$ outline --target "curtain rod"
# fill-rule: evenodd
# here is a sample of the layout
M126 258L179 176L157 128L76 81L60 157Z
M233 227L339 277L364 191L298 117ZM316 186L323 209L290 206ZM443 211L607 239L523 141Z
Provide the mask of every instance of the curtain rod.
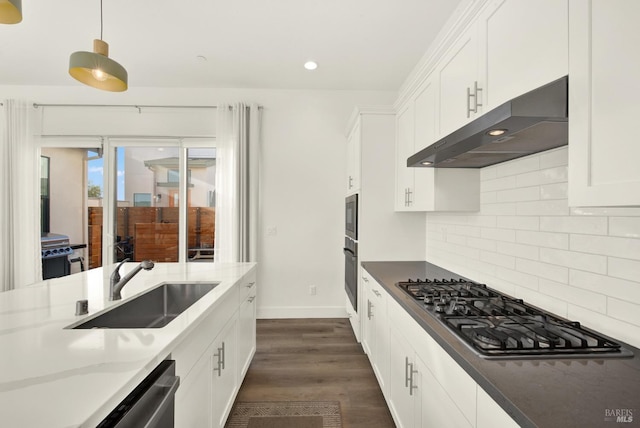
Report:
M150 105L128 104L45 104L33 103L33 108L46 107L106 107L129 108L134 108L139 110L143 108L171 108L178 109L182 108L189 109L217 109L219 106L207 105ZM263 105L258 105L259 110L263 108ZM230 104L229 109L234 108Z
M134 108L138 109L145 108L180 108L197 109L201 108L206 109L216 109L218 106L212 106L206 105L202 106L188 105L142 105L115 104L111 105L107 104L42 104L34 103L33 106L34 108L45 107L107 107L130 108Z

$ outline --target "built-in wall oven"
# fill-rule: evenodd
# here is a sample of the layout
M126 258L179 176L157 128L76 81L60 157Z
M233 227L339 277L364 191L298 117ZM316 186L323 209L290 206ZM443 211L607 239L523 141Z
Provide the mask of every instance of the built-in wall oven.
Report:
M345 244L343 250L345 257L345 290L354 309L357 313L358 306L357 304L358 298L358 245L357 241L358 231L358 194L347 196L345 206Z

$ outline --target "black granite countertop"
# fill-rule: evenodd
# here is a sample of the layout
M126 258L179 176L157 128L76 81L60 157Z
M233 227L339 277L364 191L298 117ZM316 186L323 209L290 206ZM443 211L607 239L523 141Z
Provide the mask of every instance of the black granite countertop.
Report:
M395 283L409 279L461 276L429 263L421 261L401 262L361 262L363 266L386 290L503 409L522 427L580 427L640 427L640 350L626 344L622 345L634 353L633 358L586 358L490 360L482 358L472 350L435 318L422 309L420 304L400 289ZM629 422L616 422L616 412L632 418Z

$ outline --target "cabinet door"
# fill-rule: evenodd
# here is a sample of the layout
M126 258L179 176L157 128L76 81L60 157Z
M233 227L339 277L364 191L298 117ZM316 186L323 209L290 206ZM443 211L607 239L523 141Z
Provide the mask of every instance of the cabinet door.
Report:
M349 135L347 142L347 177L346 188L347 194L357 193L360 188L360 153L361 135L360 122L358 121Z
M477 388L477 417L476 428L491 428L495 427L508 428L517 428L519 425L493 400L479 385Z
M485 66L480 69L486 74L483 79L486 91L484 111L488 111L513 98L568 74L568 5L566 0L492 0L479 17L480 37L484 42L480 44L482 62Z
M414 115L415 113L413 100L410 100L398 113L396 117L396 193L395 207L396 211L410 211L410 198L411 193L415 193L414 184L414 168L408 168L406 163L408 157L414 154Z
M440 136L446 136L468 122L479 116L482 112L484 82L479 81L478 66L479 53L478 46L477 27L475 23L464 32L445 56L439 71L440 92L439 97L439 130Z
M249 294L241 304L239 311L238 328L238 359L239 379L243 379L248 369L256 349L256 288L254 284L250 289Z
M417 94L415 100L415 118L414 146L411 155L434 143L438 135L438 86L435 78L431 77L422 85ZM413 211L430 211L435 209L434 202L434 194L436 189L434 183L434 170L429 168L413 168L414 175L413 179L414 189L413 193L409 195L409 208Z
M238 386L237 369L237 313L228 323L215 341L213 345L214 350L211 359L213 381L211 382L212 386L212 399L213 407L212 412L213 426L223 428L234 401Z
M640 41L637 18L640 14L640 3L636 0L571 0L569 4L569 40L570 44L569 61L570 80L569 89L569 197L569 205L574 206L640 206L640 169L637 161L640 156L640 146L637 142L637 107L640 96L640 56L637 51Z
M373 301L374 297L371 292L371 280L364 270L361 280L362 278L362 292L364 304L364 317L362 320L362 345L365 352L368 356L372 365L373 365L373 353L375 337L375 326L373 320L375 305Z
M371 284L371 293L374 304L372 311L373 331L375 335L375 339L372 344L372 349L373 357L372 365L381 389L386 397L387 389L389 366L389 327L386 304L387 298L387 294L382 287L374 280Z
M420 358L416 358L416 366L419 373L419 389L424 392L420 395L421 401L420 405L422 426L427 427L439 427L446 428L450 427L461 428L472 428L473 424L468 421L452 399L438 382L426 365ZM492 425L495 427L504 427L501 425Z
M392 324L390 329L389 342L390 357L389 364L388 401L389 407L395 422L398 427L403 428L420 427L420 423L416 424L415 418L416 406L414 398L417 388L410 388L417 385L412 385L410 382L414 367L413 362L414 355L413 350L401 333Z
M213 401L212 396L211 379L213 347L210 346L193 367L187 376L182 376L180 385L176 393L175 400L175 425L178 427L201 427L206 428L212 426L212 405Z

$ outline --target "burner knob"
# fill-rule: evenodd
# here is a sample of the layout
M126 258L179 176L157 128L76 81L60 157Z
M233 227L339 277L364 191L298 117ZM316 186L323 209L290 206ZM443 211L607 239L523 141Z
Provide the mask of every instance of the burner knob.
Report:
M428 295L424 296L424 303L428 305L432 305L434 304L434 300L432 295Z
M435 311L438 313L443 313L445 312L445 308L446 304L442 302L440 302L436 304L436 306Z

